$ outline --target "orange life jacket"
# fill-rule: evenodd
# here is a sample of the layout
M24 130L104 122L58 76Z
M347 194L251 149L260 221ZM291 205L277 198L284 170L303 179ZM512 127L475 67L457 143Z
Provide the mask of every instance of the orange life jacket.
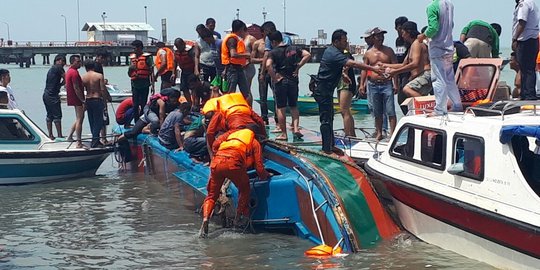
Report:
M156 55L156 59L155 64L158 69L160 68L162 64L162 60L159 52L161 51L159 50L164 50L166 53L166 57L167 65L165 69L157 75L162 75L169 71L174 71L174 54L172 50L167 47L164 47L159 49Z
M251 108L241 93L232 93L230 94L226 94L218 98L218 107L221 113L227 118L231 115L239 113L244 113L250 115L251 113Z
M226 140L221 143L217 151L233 149L239 151L244 156L242 156L246 162L245 166L249 167L253 164L254 160L252 151L250 146L254 140L255 136L254 132L249 129L242 129L232 133L228 136Z
M230 55L230 51L227 45L227 41L231 38L235 38L237 41L237 45L236 50L238 54L246 53L246 49L245 44L242 38L241 38L237 35L233 33L231 33L226 36L222 43L221 54L221 60L223 65L226 65L233 64L245 66L247 63L247 59L245 58L232 58Z
M144 79L145 79L149 78L152 72L149 67L147 63L147 57L151 55L147 53L143 53L138 58L135 54L131 54L129 58L130 58L132 62L134 62L136 69L130 74L131 80Z
M210 112L214 112L218 110L219 105L218 98L211 98L213 99L209 99L205 104L202 109L202 113L205 114L209 113Z

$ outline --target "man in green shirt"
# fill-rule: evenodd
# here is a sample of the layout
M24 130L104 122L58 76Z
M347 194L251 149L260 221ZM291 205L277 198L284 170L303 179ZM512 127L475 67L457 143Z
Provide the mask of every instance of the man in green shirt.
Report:
M495 58L499 57L499 37L501 33L501 27L499 24L495 23L490 24L481 20L473 20L463 28L460 37L460 41L464 43L468 48L472 58Z

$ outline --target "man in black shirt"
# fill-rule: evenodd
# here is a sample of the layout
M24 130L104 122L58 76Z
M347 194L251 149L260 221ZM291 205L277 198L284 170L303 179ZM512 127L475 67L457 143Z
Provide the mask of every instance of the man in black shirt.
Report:
M344 53L344 51L348 45L347 32L341 29L337 29L332 35L332 45L325 49L320 64L317 76L317 86L314 91L313 95L319 107L320 124L320 129L322 137L322 151L328 154L332 154L334 144L333 129L333 118L334 114L333 99L334 91L343 75L345 81L350 83L350 79L346 74L342 74L344 67L352 67L364 70L370 70L374 72L381 73L381 69L374 67L349 59Z
M61 86L65 84L64 77L65 72L63 67L64 67L66 63L66 59L64 55L57 55L54 60L54 64L49 70L47 74L46 83L43 96L43 100L47 113L46 118L48 134L49 138L54 139L52 128L52 123L54 122L57 132L58 137L63 137L62 133L61 120L62 116L61 103L59 93Z
M278 125L282 134L275 138L278 140L287 140L286 119L285 114L288 105L291 113L293 128L293 134L297 139L303 136L299 130L299 111L297 107L299 88L298 74L299 70L311 57L310 53L295 46L287 45L283 42L283 35L278 31L268 34L273 48L266 63L268 72L274 84L278 121Z
M395 29L397 32L398 36L395 43L396 48L395 52L397 59L398 63L403 63L407 55L408 55L411 44L405 41L401 34L401 28L404 23L408 22L408 18L404 16L401 16L395 19ZM408 97L404 94L403 89L408 82L410 76L410 72L405 72L407 73L402 73L398 75L398 87L399 87L397 96L398 104L400 104ZM403 114L407 114L408 110L407 106L400 106L401 110L402 110Z

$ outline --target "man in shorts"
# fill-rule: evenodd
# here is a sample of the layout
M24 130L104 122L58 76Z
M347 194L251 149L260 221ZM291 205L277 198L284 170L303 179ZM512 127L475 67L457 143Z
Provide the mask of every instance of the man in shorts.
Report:
M295 46L287 45L283 42L282 32L276 31L268 35L271 41L274 49L270 53L267 63L268 72L274 83L275 87L276 103L278 119L278 124L282 134L275 138L278 140L287 140L286 119L285 114L288 105L292 116L293 134L297 139L303 136L299 130L299 111L297 107L299 88L298 74L299 70L311 57L310 53Z
M44 90L43 99L47 114L46 115L46 120L48 135L49 139L55 139L52 129L53 121L57 132L57 136L61 138L62 134L61 120L62 116L61 101L59 95L60 87L65 84L64 77L65 72L63 67L64 67L66 63L66 59L64 55L57 55L54 60L54 64L49 70L47 74L46 81L46 85Z
M67 104L69 106L73 106L75 110L76 119L71 128L71 130L68 136L68 141L73 141L73 134L75 133L77 143L76 148L82 148L83 146L81 139L82 133L82 125L84 120L84 116L85 106L84 108L85 98L83 88L82 79L78 71L78 70L82 65L82 63L79 55L71 55L70 58L70 67L66 73L65 78L66 82Z
M373 114L375 118L376 137L377 141L383 139L383 132L382 128L383 122L383 116L385 112L388 117L390 128L389 136L395 129L397 121L394 103L394 94L397 93L397 78L388 77L372 72L368 74L367 81L368 92L373 106ZM373 38L373 47L367 51L364 57L364 63L368 65L389 64L397 64L397 59L395 53L390 47L383 45L384 40L384 36L387 32L377 27L371 31L371 35Z

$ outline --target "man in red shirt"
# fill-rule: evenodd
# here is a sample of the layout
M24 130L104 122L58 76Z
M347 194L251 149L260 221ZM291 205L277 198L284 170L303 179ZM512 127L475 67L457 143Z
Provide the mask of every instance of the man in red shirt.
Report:
M83 146L81 139L82 129L82 124L84 119L84 115L85 107L84 109L85 96L83 90L83 86L81 77L78 70L82 65L81 60L79 55L72 55L69 60L70 62L70 67L66 73L65 78L65 86L67 94L67 105L75 107L76 120L72 126L68 137L68 141L73 141L73 133L75 133L77 143L76 148L82 148Z
M116 120L116 121L119 125L123 125L127 128L131 127L131 122L133 118L134 109L133 106L133 99L130 97L121 102L117 108L115 116Z

